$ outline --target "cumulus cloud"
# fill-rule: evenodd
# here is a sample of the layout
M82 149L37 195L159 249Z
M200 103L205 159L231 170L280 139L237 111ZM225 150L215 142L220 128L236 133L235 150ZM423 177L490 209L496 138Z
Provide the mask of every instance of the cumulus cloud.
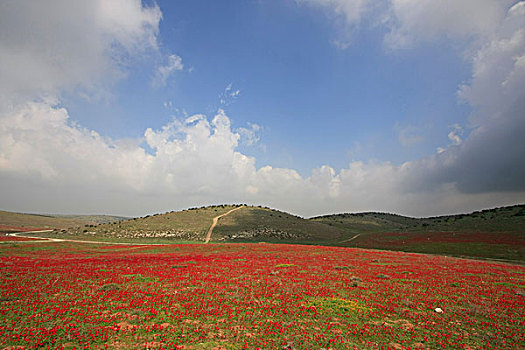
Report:
M460 87L459 96L473 107L474 111L470 118L472 130L466 138L460 139L461 131L457 128L448 135L453 144L440 154L413 164L413 172L411 179L418 177L421 187L432 187L445 183L454 183L460 191L469 193L503 191L525 191L525 144L522 136L525 131L525 71L523 63L525 55L525 2L519 2L510 9L499 27L479 49L472 58L472 79L470 83ZM429 176L422 176L419 172L430 173Z
M353 31L357 30L360 23L365 19L369 20L372 24L384 26L387 31L384 39L388 48L397 49L412 46L421 42L428 42L443 38L452 40L479 39L490 35L498 28L508 9L516 0L444 0L440 1L428 0L395 0L381 1L359 0L295 0L300 4L304 4L324 8L344 22L343 28L347 31L347 38ZM347 48L350 43L342 39L337 39L332 42L340 48Z
M449 146L458 145L462 144L462 137L464 133L464 129L458 124L455 124L451 126L451 130L447 136L450 141L451 142ZM437 150L438 153L442 153L446 151L448 147L438 147Z
M242 134L232 131L230 120L222 109L209 121L204 115L195 115L183 120L174 120L159 130L147 129L142 140L122 142L102 137L97 133L72 123L66 110L43 103L30 102L0 120L0 131L4 136L0 143L0 176L3 193L10 193L10 189L21 189L20 183L31 184L43 184L43 188L55 187L58 183L63 188L83 188L81 201L93 205L98 202L102 192L109 191L115 193L116 198L126 198L118 206L126 208L123 212L134 212L131 197L142 203L152 196L156 199L153 207L165 209L215 200L220 201L238 201L249 199L259 191L265 199L273 197L280 193L301 194L302 179L295 170L278 169L267 166L257 170L254 159L236 151ZM105 203L100 203L99 211L114 211L119 209L107 207ZM12 196L2 197L2 205L9 205ZM152 152L146 152L140 141L145 143ZM38 197L38 191L32 197ZM51 209L54 203L49 203Z
M125 73L126 56L132 53L136 54L155 47L161 13L157 6L144 7L140 0L84 1L52 0L48 1L8 0L0 3L0 84L0 107L6 107L35 98L56 98L63 89L76 89L81 88L93 94L104 86L101 82L106 83L122 77Z
M253 123L247 122L248 126L247 128L243 127L238 128L237 131L242 137L243 141L243 143L247 145L248 146L252 146L256 144L260 141L259 131L262 129L260 125Z
M502 193L494 193L488 198L485 193L461 193L447 181L440 181L439 190L405 188L406 182L415 172L420 176L415 179L420 180L426 170L431 177L437 174L428 164L410 163L398 167L388 163L353 162L339 172L327 165L314 169L308 177L303 177L296 170L269 166L256 168L255 159L236 150L243 139L242 133L233 130L228 115L220 109L210 121L205 115L194 115L182 120L174 120L158 130L146 129L143 139L120 141L106 138L71 121L66 109L32 101L0 120L0 186L3 194L0 203L3 207L22 210L73 211L85 211L138 215L154 211L164 211L191 206L212 203L235 202L261 203L304 215L313 215L325 212L359 210L382 210L418 215L446 213L477 206L496 199L503 203L520 197L518 192L510 196Z
M460 1L450 0L435 1L431 0L392 0L390 10L390 21L391 31L385 38L387 45L394 49L410 46L422 41L430 41L442 38L455 39L470 39L490 35L500 24L505 15L506 9L513 0L464 0Z
M469 119L469 133L454 124L448 136L451 144L438 148L438 154L405 164L399 169L403 176L399 179L400 191L411 193L425 191L430 192L445 188L454 189L460 193L506 193L511 196L511 192L522 193L525 189L525 146L522 136L525 130L525 2L512 0L467 0L463 1L391 0L388 6L388 20L383 24L389 29L384 41L390 49L398 49L444 39L462 43L464 48L463 58L472 63L472 79L458 88L458 97L474 109ZM407 145L418 140L410 130L399 128L399 141ZM335 11L341 11L335 1L316 2ZM357 16L348 20L354 23ZM381 17L381 13L370 14Z

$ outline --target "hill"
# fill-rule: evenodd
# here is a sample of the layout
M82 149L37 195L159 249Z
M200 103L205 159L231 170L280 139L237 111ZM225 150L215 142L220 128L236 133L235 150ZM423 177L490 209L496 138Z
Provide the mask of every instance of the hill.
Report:
M310 219L345 231L348 238L336 245L357 247L452 255L517 260L525 260L525 204L479 211L468 214L463 214L424 218L412 218L394 214L376 213L339 214L316 217Z
M223 214L240 205L219 205L197 208L193 208L181 211L174 211L161 214L148 215L144 217L134 218L117 222L105 224L87 224L82 227L78 227L67 232L77 235L118 239L136 239L140 240L151 239L173 242L181 241L203 241L214 217Z
M312 220L341 228L349 232L357 233L372 232L394 232L398 231L409 232L432 231L446 231L479 232L480 230L484 232L524 232L523 225L525 222L525 205L517 205L513 206L503 207L478 211L468 214L461 214L442 216L423 218L413 218L394 214L373 212L336 214L314 217L309 220Z
M228 241L249 242L259 241L289 243L313 243L324 244L337 241L341 238L344 231L321 223L309 220L270 208L235 205L218 205L171 212L130 219L114 223L93 225L89 224L67 231L84 237L96 237L139 240L152 239L158 242L171 241L204 241L214 217L224 214L233 209L241 207L241 209L221 218L213 231L211 242L224 242Z
M332 227L322 223L306 219L287 213L277 210L264 207L255 207L251 206L231 213L220 220L219 224L213 232L216 241L234 241L251 242L255 241L276 242L319 244L335 243L344 236L344 231L336 227Z
M59 214L55 214L51 217L66 219L69 219L80 222L84 224L86 223L91 224L102 224L118 222L124 220L131 219L128 217L108 215L79 215Z
M71 228L87 224L95 224L105 222L112 222L124 219L121 217L102 215L58 215L48 214L50 215L36 214L19 213L4 211L0 211L0 233L4 233L48 229L62 229Z

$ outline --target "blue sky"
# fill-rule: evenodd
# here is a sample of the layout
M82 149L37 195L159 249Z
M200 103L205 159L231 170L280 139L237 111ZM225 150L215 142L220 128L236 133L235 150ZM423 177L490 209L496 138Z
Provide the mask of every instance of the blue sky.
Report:
M2 29L0 129L5 137L0 146L0 186L11 194L1 205L6 210L46 212L101 212L134 215L214 203L241 202L269 205L306 216L329 212L382 210L418 216L458 212L525 201L525 168L520 133L525 126L521 103L525 89L525 3L520 1L472 0L435 2L430 0L371 0L193 1L156 1L122 0L69 3L55 0L36 5L30 1L9 1L2 5ZM36 14L47 13L49 21L41 21ZM51 206L45 199L57 197Z
M259 146L242 148L247 154L255 156L259 166L268 165L294 168L306 176L315 167L326 164L341 169L352 160L374 159L398 164L434 153L436 148L447 146L449 126L456 123L465 125L470 108L457 100L458 85L469 79L470 68L453 45L447 42L394 52L384 47L383 39L385 28L364 26L353 39L350 46L344 50L331 43L337 38L328 13L287 1L278 2L236 1L217 2L201 1L167 1L157 3L162 11L159 40L161 51L175 53L183 58L185 69L169 78L165 87L153 88L150 83L154 68L150 60L136 59L128 77L119 83L114 96L104 103L90 103L77 96L65 102L79 122L110 137L140 137L147 127L159 128L173 117L182 117L182 110L189 114L201 113L211 116L220 108L225 109L235 126L240 127L252 122L261 126ZM398 138L402 128L408 128L423 140L409 146L401 144ZM221 105L220 96L230 84L240 94ZM164 105L165 101L172 103L167 109Z

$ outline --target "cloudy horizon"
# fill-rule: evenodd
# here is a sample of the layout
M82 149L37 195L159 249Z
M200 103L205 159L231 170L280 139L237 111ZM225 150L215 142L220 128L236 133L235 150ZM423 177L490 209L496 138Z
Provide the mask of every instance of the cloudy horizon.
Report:
M211 204L242 203L268 206L306 217L341 212L383 211L418 217L467 212L525 202L525 1L469 0L436 2L431 0L337 0L227 1L207 6L205 1L156 2L135 0L79 1L52 0L37 2L18 0L0 4L0 209L19 212L88 214L93 213L138 216Z

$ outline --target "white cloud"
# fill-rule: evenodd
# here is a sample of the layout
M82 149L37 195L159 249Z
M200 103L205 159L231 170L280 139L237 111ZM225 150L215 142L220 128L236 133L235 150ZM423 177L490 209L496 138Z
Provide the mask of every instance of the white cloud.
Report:
M244 142L247 146L252 146L259 142L260 141L260 137L258 133L263 128L257 124L248 122L248 128L246 128L242 127L237 129L237 132L241 135Z
M460 125L456 124L455 123L452 127L453 130L448 134L448 137L451 142L452 145L459 145L462 143L462 139L461 136L462 136L464 132L462 127Z
M167 61L168 61L166 65L160 66L157 69L155 76L152 81L153 85L158 87L162 87L166 85L168 79L177 71L183 70L184 66L182 62L182 58L178 55L172 54L167 57Z
M225 88L224 92L219 95L220 103L220 104L224 106L228 106L232 104L238 97L241 91L239 89L235 89L234 90L232 82Z
M388 31L384 39L388 48L397 49L413 46L421 42L431 42L437 39L460 40L482 40L493 33L500 25L505 16L507 10L516 0L443 0L439 1L429 0L395 0L381 1L359 0L296 0L297 3L324 8L337 18L343 20L343 25L336 25L336 30L340 31L339 38L331 41L336 47L344 49L350 46L350 40L352 33L358 30L361 22L365 19L373 25L380 25Z
M505 190L510 197L512 191L520 192L525 190L525 145L522 136L525 130L525 2L512 0L465 0L461 1L447 0L442 1L424 0L391 0L387 6L388 20L382 23L389 32L384 39L390 49L414 47L422 43L448 42L451 47L462 47L462 58L472 63L472 76L471 81L459 87L458 96L474 109L469 119L470 129L467 136L463 137L464 130L455 128L448 135L451 142L447 147L438 148L438 154L405 165L405 169L410 169L403 181L405 190L413 193L451 186L464 193L494 193ZM338 6L336 1L318 1L317 3L337 12ZM418 140L401 131L399 135L400 142L407 144ZM378 7L373 11L362 12L362 15L384 17L383 8ZM357 17L350 17L349 23L355 23Z
M490 35L497 28L504 17L506 8L513 0L443 0L439 1L429 0L392 0L390 9L391 33L385 38L387 45L393 48L402 48L421 41L431 41L445 37L449 39L467 39Z
M312 170L310 177L302 177L295 170L268 166L256 168L254 158L240 153L237 149L243 138L242 133L233 131L228 116L220 109L210 122L204 115L195 115L182 120L175 120L158 130L146 129L143 140L111 140L69 121L67 110L42 103L29 103L0 120L0 185L3 195L0 201L1 207L29 211L89 211L135 215L210 203L235 202L261 203L304 215L314 215L324 212L360 210L381 210L418 215L437 214L476 208L487 203L504 203L523 197L523 193L495 193L490 197L483 193L464 194L445 182L439 186L439 191L425 190L407 191L404 185L414 174L418 174L415 182L420 181L425 171L432 173L427 160L423 168L418 162L396 166L386 163L351 162L348 167L338 172L326 165ZM150 155L141 144L143 141L154 151Z
M427 181L423 181L424 186L430 186L444 182L455 183L462 192L525 191L525 147L523 137L525 130L525 68L522 61L525 56L525 2L521 1L512 7L495 31L474 54L472 60L472 77L471 82L460 87L459 96L473 107L474 111L470 117L470 125L472 130L467 137L461 138L463 130L456 128L448 135L453 144L447 151L435 159L420 161L419 166L424 167L431 163L435 163L432 176L426 177Z
M459 94L460 98L476 108L476 113L472 115L471 122L473 126L478 126L492 119L501 118L502 112L524 97L525 77L525 2L522 1L511 8L502 24L497 30L472 57L473 72L471 82L460 87Z
M3 1L0 6L0 85L0 107L12 107L29 99L48 97L57 98L63 89L83 89L94 95L108 83L123 76L126 71L125 66L129 56L138 54L157 47L156 39L161 13L157 6L144 7L140 0L82 1L56 0L43 1L18 0L14 1Z
M452 129L447 136L448 136L448 139L452 142L446 147L438 147L437 149L437 153L439 154L444 152L447 151L447 147L460 145L463 142L462 137L464 133L464 130L459 124L455 124L451 126Z

